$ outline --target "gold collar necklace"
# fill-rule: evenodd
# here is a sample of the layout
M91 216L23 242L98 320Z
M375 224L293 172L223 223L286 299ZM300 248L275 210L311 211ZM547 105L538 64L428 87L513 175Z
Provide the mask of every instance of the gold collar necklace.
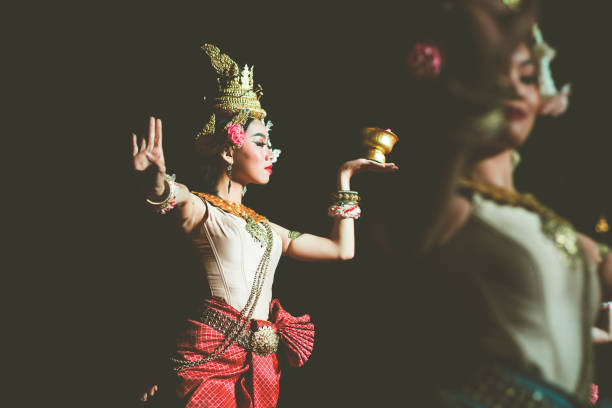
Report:
M269 226L267 218L259 214L253 210L239 203L229 201L215 195L197 192L192 193L204 199L208 202L224 211L240 217L246 221L246 229L255 241L259 243L262 247L266 247L271 244L271 233L268 233Z
M577 233L570 222L557 214L551 209L540 203L532 194L515 192L508 191L490 184L476 182L465 178L459 178L458 182L460 189L463 189L478 193L483 197L493 201L499 204L523 208L538 215L541 221L541 229L545 236L549 238L571 264L575 265L581 261L582 257L582 248L579 242Z

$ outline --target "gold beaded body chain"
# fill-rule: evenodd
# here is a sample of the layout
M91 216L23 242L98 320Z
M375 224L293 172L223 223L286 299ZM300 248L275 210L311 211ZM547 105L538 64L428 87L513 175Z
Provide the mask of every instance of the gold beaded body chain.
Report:
M200 359L192 361L172 357L171 361L175 364L174 371L180 371L197 366L214 360L224 353L230 346L236 342L239 336L246 328L250 321L262 291L270 262L273 243L273 232L266 218L258 214L249 208L241 204L227 201L217 196L203 193L194 192L192 193L208 201L213 205L227 212L240 217L246 220L246 229L254 240L260 244L265 250L256 270L249 297L244 307L240 311L241 319L237 322L226 332L224 341L209 355Z

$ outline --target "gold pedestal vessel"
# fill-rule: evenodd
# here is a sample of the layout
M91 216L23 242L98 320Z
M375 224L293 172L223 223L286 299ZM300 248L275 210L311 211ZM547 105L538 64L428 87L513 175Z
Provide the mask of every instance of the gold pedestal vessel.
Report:
M395 143L399 140L398 136L389 130L373 127L367 127L362 130L362 146L366 149L365 158L381 163L385 163L386 159L385 155L391 152Z

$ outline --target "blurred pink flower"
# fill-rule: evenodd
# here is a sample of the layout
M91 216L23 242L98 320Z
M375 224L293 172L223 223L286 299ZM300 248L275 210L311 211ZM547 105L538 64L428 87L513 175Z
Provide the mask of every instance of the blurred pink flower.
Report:
M426 79L434 79L438 77L444 65L444 57L442 51L435 45L425 42L415 43L413 48L407 57L407 64L412 78L417 80Z
M591 404L595 405L598 400L598 385L596 384L591 384L591 391L590 400Z

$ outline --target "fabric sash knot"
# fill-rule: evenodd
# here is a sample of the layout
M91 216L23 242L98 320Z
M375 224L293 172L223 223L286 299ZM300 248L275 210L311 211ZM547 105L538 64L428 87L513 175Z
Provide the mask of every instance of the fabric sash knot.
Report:
M310 320L310 316L307 314L297 317L293 316L283 309L279 301L275 298L270 305L270 320L275 327L279 336L289 363L291 366L300 367L304 365L309 358L312 352L314 344L314 333L315 335L314 325Z

